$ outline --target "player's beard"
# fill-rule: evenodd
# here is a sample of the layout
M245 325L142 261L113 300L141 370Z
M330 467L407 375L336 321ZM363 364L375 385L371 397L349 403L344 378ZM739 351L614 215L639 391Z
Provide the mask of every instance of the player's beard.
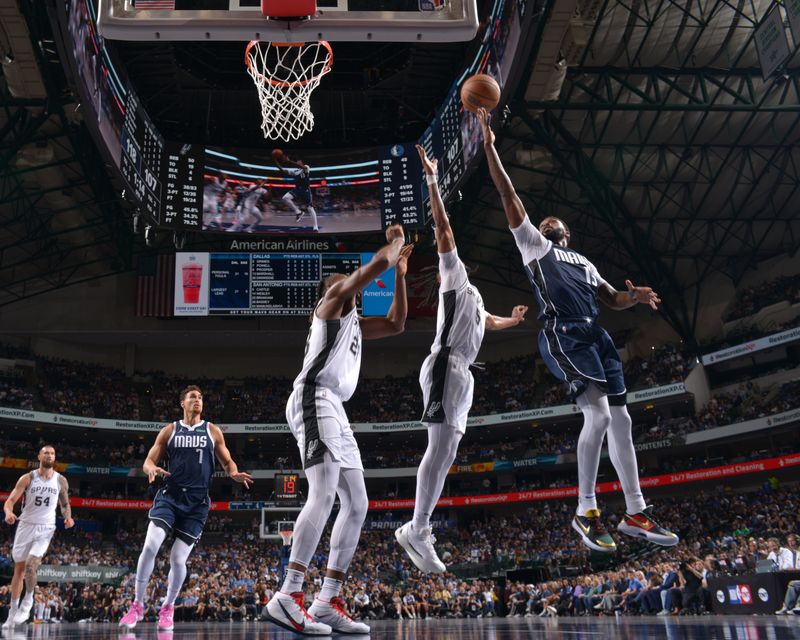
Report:
M566 233L564 229L558 228L551 228L546 230L543 234L546 238L555 244L559 244L563 240L566 238Z
M41 462L41 466L46 469L52 469L54 466L54 461L44 460L42 461Z

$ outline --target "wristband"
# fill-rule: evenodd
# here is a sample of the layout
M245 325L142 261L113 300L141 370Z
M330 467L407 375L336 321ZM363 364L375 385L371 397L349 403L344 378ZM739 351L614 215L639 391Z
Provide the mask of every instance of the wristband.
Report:
M429 186L431 186L437 184L438 182L437 176L434 174L426 174L426 181Z

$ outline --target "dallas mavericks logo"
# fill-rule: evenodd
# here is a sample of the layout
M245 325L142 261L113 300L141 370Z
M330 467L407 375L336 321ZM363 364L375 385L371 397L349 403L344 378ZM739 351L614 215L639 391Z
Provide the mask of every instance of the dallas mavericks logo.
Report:
M310 460L317 448L319 443L317 439L314 439L309 441L306 452L306 460Z
M442 406L440 402L436 401L430 404L426 415L430 418L432 418L440 411Z

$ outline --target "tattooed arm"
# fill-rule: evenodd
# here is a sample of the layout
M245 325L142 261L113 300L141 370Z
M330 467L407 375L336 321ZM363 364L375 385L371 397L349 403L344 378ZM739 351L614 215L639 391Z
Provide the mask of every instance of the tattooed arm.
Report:
M59 476L59 489L60 487L58 502L62 516L64 519L64 526L68 529L75 525L72 517L71 506L69 501L68 488L68 480L63 476Z

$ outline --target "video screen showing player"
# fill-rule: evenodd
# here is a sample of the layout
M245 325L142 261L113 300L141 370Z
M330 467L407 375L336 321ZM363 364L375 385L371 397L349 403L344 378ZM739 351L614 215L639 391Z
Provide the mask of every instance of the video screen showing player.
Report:
M206 165L204 173L203 229L210 231L259 234L264 233L362 233L381 229L381 205L379 163L376 149L341 152L261 150L236 151L232 153L211 148L206 150Z

